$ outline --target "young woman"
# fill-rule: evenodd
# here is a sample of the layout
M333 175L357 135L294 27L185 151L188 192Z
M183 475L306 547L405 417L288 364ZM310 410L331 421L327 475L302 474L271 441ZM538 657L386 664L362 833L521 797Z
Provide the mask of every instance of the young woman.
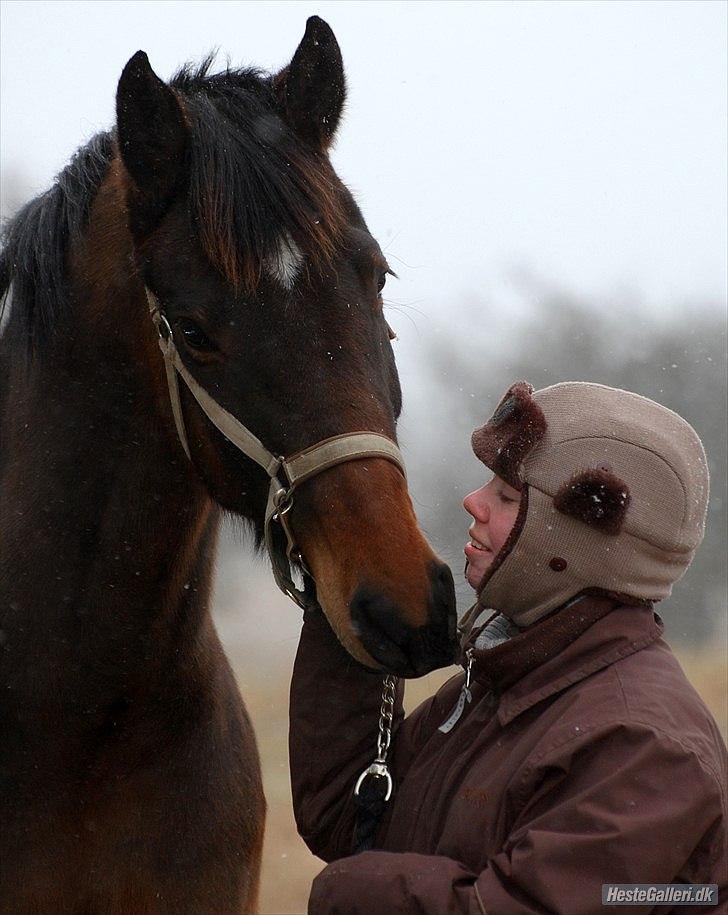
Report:
M317 611L306 613L292 681L290 751L294 806L300 833L313 852L331 864L314 880L309 911L321 915L385 915L389 913L602 913L602 884L719 884L721 904L726 904L726 749L715 723L662 638L663 623L653 609L688 568L703 535L708 496L708 472L703 448L693 429L675 413L638 395L593 384L566 382L537 392L521 381L509 389L491 419L473 434L473 451L496 476L463 502L473 519L466 548L466 577L479 596L461 624L463 672L405 719L397 686L389 763L395 791L376 827L370 823L372 850L354 855L357 809L352 788L373 757L383 676L355 667Z

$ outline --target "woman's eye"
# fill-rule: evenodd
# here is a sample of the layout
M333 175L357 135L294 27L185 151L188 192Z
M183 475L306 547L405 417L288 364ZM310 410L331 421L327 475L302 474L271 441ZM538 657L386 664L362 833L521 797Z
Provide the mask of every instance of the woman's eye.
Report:
M183 335L186 344L192 348L198 350L209 350L213 348L212 342L198 325L194 322L188 319L180 319L178 323L179 330Z

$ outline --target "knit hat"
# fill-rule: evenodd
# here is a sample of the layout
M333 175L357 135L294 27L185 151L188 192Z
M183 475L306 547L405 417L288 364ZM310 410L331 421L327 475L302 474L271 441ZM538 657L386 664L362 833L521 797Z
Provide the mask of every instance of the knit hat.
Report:
M515 527L484 576L478 590L480 606L499 610L520 626L529 625L583 592L598 592L639 601L658 601L670 595L672 586L686 571L703 536L709 489L709 475L703 446L693 428L674 412L642 396L596 384L576 382L560 383L535 392L526 382L517 382L509 388L490 420L472 434L473 451L482 462L522 494Z

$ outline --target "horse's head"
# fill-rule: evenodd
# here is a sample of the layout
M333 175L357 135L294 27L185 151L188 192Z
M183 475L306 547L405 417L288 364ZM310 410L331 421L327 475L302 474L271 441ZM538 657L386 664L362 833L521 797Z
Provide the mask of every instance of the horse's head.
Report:
M327 153L341 115L345 92L341 54L327 24L313 17L289 66L270 78L250 69L207 75L207 64L195 72L186 67L168 86L154 74L144 53L135 54L121 76L117 98L118 140L135 259L140 276L164 306L180 356L197 382L276 454L290 455L333 435L368 430L393 438L402 400L381 295L389 267L352 197L331 168ZM451 661L454 647L454 594L449 569L437 560L419 531L402 472L385 458L368 458L334 466L300 486L290 516L290 524L316 582L318 599L339 639L353 656L368 666L412 677ZM217 503L252 520L260 537L268 479L210 423L184 387L181 398L193 465ZM165 392L162 363L157 351L155 372ZM176 435L167 404L165 420L171 437Z

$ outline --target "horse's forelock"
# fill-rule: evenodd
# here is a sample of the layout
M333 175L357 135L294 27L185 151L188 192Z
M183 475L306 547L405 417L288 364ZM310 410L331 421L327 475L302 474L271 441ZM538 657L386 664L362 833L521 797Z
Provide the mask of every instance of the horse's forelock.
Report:
M276 112L269 82L255 71L228 71L210 77L187 73L173 80L190 119L190 167L189 190L191 208L206 255L236 289L250 293L255 289L267 264L277 256L283 239L291 239L306 257L308 267L318 271L331 263L341 239L346 219L340 185L326 156L310 148L295 136Z

